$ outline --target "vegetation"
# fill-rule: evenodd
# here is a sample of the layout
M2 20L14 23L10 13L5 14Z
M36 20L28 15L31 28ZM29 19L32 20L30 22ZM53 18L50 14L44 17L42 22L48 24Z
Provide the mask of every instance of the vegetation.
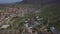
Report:
M35 8L40 7L40 5L30 4L26 4L20 3L22 4L18 4L10 6L8 7L18 7L16 8L21 7L26 7Z
M15 8L22 7L28 7L33 8L31 7L36 8L41 8L42 12L38 14L34 14L23 17L20 17L16 18L16 20L13 24L15 23L20 25L18 25L20 30L24 30L25 29L24 24L24 20L22 19L31 18L34 16L38 16L36 15L43 17L44 18L44 22L45 20L49 25L48 28L52 26L56 27L59 31L60 29L60 14L59 16L60 12L60 7L57 5L48 5L41 7L43 6L37 5L25 4L21 4L17 5L14 5L9 7L17 7ZM40 25L37 25L34 27L37 31L40 27ZM48 22L49 19L49 23ZM2 9L3 9L3 8L2 7ZM16 28L17 28L17 27L16 26Z
M53 26L57 28L59 31L60 29L60 14L59 16L60 12L60 8L59 5L47 5L42 7L43 12L41 13L44 17L45 18L49 19L49 25ZM49 27L50 27L51 26L49 26Z

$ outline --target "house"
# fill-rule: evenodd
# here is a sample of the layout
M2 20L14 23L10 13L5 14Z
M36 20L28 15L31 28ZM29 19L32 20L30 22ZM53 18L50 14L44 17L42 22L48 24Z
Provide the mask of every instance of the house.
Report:
M2 30L1 29L0 34L20 34L22 33L18 30Z
M1 29L6 29L10 26L8 25L2 25L0 28Z

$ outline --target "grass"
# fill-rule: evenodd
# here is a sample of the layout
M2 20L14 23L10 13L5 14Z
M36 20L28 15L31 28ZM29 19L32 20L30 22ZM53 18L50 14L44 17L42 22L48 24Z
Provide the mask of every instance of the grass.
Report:
M41 13L45 18L49 18L49 25L53 26L59 30L60 30L60 26L59 28L60 24L59 22L60 20L60 14L59 16L60 12L60 8L59 5L47 5L42 7L43 12Z
M17 4L9 7L26 7L35 8L40 7L40 5L30 4Z

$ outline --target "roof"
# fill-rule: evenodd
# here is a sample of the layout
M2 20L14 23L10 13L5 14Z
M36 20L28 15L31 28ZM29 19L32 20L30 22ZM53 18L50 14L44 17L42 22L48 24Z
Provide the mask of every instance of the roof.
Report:
M4 25L0 28L5 28L9 27L9 25Z

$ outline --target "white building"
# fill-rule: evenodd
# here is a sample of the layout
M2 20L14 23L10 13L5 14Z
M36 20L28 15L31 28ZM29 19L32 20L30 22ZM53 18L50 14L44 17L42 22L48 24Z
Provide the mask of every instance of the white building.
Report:
M1 30L2 28L5 29L9 27L9 25L2 25L0 28Z

